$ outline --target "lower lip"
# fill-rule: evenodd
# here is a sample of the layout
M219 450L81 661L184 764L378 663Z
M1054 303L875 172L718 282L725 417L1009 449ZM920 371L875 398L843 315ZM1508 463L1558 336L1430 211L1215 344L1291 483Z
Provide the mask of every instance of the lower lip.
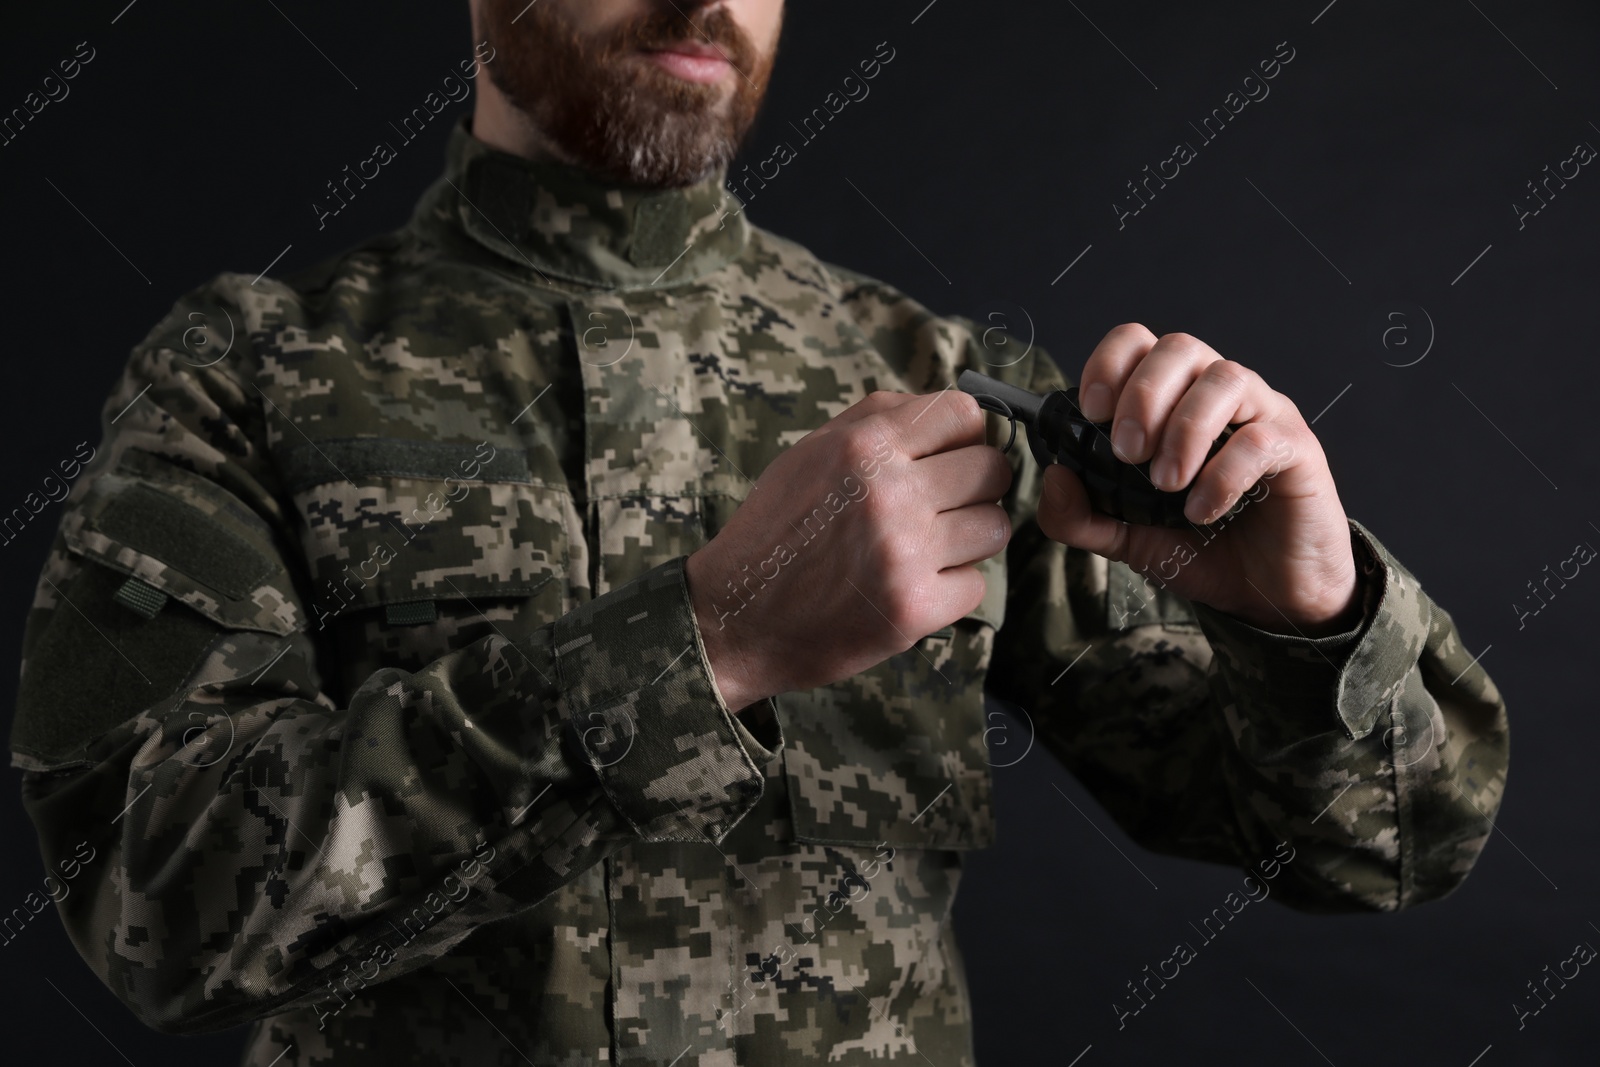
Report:
M722 78L730 69L730 64L719 56L708 57L668 51L647 52L650 59L668 72L684 80L704 84L714 83Z

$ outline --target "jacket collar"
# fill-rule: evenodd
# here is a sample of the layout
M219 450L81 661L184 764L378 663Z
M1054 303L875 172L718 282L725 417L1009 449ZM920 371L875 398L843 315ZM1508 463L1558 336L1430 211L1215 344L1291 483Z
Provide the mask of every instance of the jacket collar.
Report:
M500 256L510 267L534 278L557 279L606 288L662 287L695 279L726 264L743 250L750 236L741 201L724 187L725 169L691 187L660 189L610 185L574 166L548 161L534 161L492 148L472 135L465 116L451 131L445 172L419 202L414 223L433 223L455 231Z

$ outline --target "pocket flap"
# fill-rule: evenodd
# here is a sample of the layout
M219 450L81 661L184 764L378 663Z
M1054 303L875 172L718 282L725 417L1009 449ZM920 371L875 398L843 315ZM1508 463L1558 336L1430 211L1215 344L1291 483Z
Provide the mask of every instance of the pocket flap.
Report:
M575 545L570 533L580 522L568 491L532 476L523 457L503 447L486 458L474 445L433 443L425 452L412 448L396 459L391 442L363 442L360 450L347 445L336 458L344 478L301 480L293 499L306 524L302 537L312 579L310 613L319 620L351 611L417 602L554 595L550 608L565 611L566 579L584 560L581 533Z

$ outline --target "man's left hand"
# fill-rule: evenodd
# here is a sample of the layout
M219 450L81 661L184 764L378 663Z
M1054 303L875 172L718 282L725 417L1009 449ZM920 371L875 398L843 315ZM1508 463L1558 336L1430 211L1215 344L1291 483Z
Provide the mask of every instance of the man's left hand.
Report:
M1185 515L1197 524L1215 521L1244 496L1244 507L1225 520L1212 538L1192 530L1129 524L1091 510L1081 480L1060 463L1047 467L1036 520L1050 538L1125 563L1192 601L1207 604L1264 630L1314 637L1350 630L1362 615L1349 525L1321 446L1295 404L1252 371L1185 333L1157 336L1140 324L1125 324L1110 331L1089 358L1079 381L1083 413L1095 422L1112 421L1113 450L1128 463L1149 461L1156 488L1171 491L1191 486ZM1209 446L1230 423L1236 426L1231 438L1208 462Z

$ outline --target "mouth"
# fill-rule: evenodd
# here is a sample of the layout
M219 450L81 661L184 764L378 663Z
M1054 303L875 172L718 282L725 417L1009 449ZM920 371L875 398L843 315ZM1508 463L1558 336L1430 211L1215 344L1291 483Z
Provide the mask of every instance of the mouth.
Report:
M649 60L669 73L683 80L703 84L712 84L722 79L732 70L732 66L719 50L712 45L698 42L686 42L659 49L647 49L643 53Z

